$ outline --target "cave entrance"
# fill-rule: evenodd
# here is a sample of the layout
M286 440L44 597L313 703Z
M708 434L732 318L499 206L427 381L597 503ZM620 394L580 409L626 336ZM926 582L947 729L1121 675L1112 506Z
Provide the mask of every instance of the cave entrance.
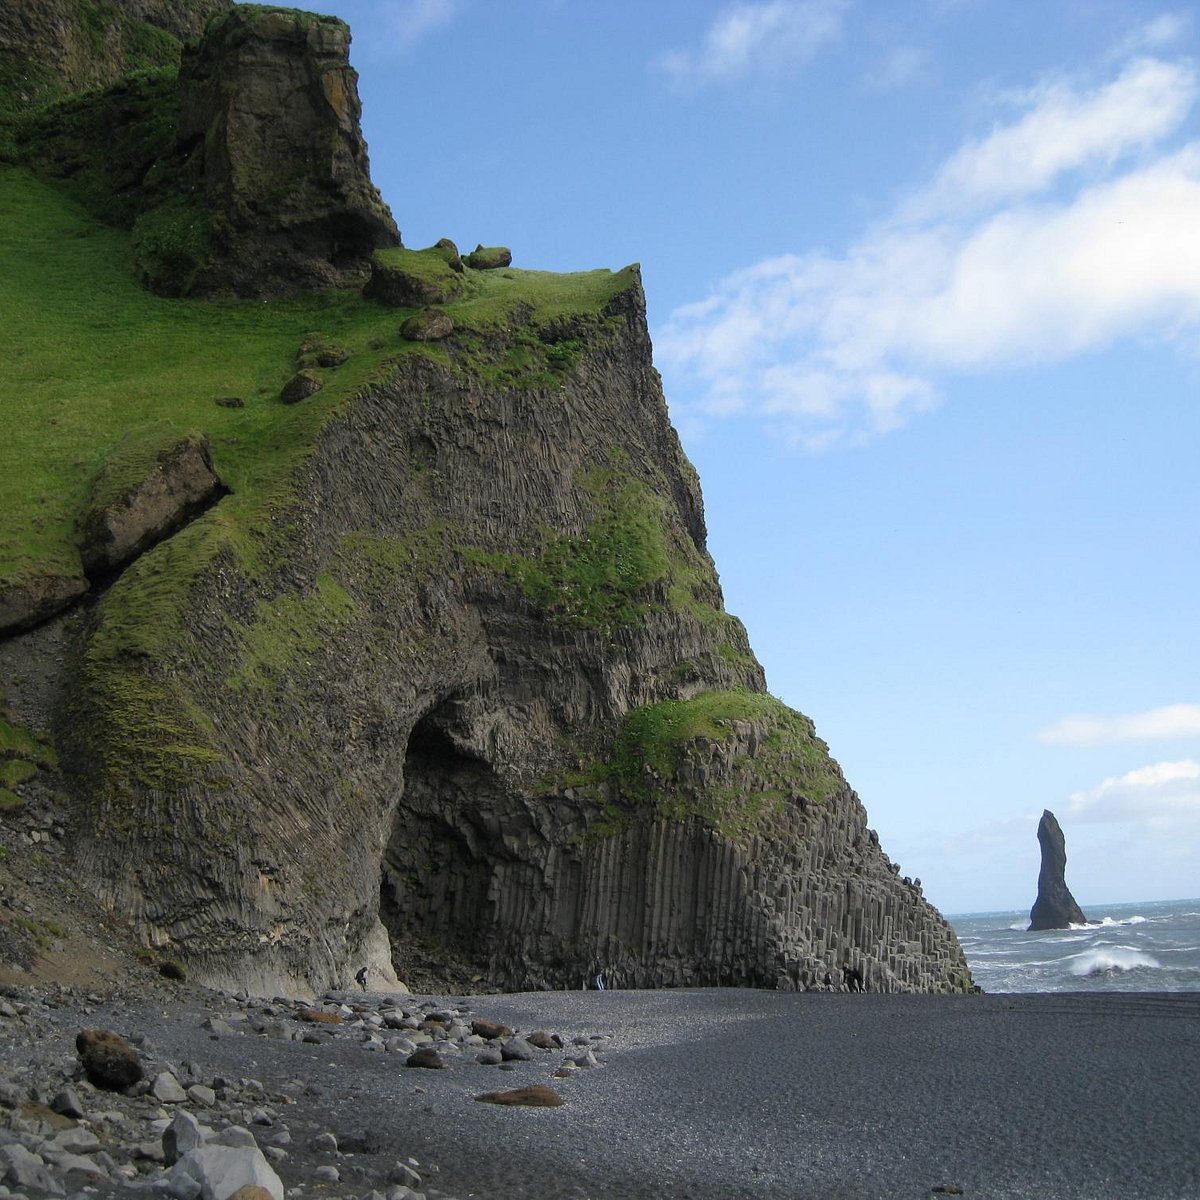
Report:
M396 974L414 990L478 991L486 985L489 966L489 944L495 929L495 869L501 844L499 814L504 806L504 791L490 765L468 750L454 734L454 706L449 701L427 714L412 730L406 751L402 793L393 818L381 870L380 915L389 935Z

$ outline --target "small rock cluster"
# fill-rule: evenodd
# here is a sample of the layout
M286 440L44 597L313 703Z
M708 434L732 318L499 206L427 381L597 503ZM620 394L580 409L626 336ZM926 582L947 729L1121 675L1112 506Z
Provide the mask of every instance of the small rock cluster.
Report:
M101 1027L76 1029L72 1056L70 1027L81 1018L103 1020L95 1011L105 998L65 988L53 994L7 987L0 992L0 1034L7 1048L0 1062L0 1200L36 1200L43 1196L73 1197L130 1188L167 1200L298 1200L309 1192L374 1200L417 1200L445 1196L422 1179L437 1168L384 1153L370 1132L334 1133L303 1102L309 1089L302 1078L279 1084L206 1072L198 1061L168 1061L155 1055L147 1035ZM604 1035L565 1037L545 1030L522 1032L472 1014L467 1007L407 997L328 995L317 1005L281 998L267 1000L194 990L200 1002L186 1017L198 1041L263 1038L326 1045L337 1041L366 1053L396 1055L398 1072L446 1071L517 1070L528 1064L547 1066L547 1082L502 1089L481 1086L476 1101L509 1106L556 1107L565 1102L552 1083L601 1064L595 1052Z

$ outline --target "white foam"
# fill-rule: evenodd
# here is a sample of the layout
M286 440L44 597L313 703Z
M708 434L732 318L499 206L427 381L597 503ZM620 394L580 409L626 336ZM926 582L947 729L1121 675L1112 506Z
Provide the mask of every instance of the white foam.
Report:
M1076 976L1092 976L1125 972L1140 968L1161 969L1161 964L1151 956L1128 946L1100 946L1071 957L1070 972Z

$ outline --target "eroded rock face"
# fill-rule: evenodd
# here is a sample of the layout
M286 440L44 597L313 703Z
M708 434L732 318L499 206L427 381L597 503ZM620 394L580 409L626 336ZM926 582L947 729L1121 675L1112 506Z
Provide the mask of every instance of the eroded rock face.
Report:
M349 28L337 19L292 10L239 5L209 27L201 43L185 52L180 78L182 107L178 137L191 174L201 180L206 208L215 215L214 259L191 286L197 292L229 290L247 296L364 283L372 250L400 243L395 223L370 179L366 145L361 135L357 75L348 63Z
M1030 930L1064 929L1072 925L1087 924L1087 919L1068 888L1065 879L1066 852L1064 835L1053 813L1045 809L1036 832L1041 850L1041 864L1038 883L1038 893L1030 914Z
M966 963L950 928L883 855L861 805L805 719L769 698L742 625L726 613L708 552L699 487L670 424L652 359L637 276L590 322L577 325L578 361L559 387L504 387L415 355L337 412L296 480L296 503L270 531L277 569L249 578L223 559L190 590L184 634L118 686L157 699L143 728L107 725L107 699L82 678L66 756L88 797L75 845L80 870L104 900L189 966L191 979L275 994L322 988L374 961L382 911L401 978L412 946L505 987L578 986L598 973L623 986L697 984L819 987L851 965L872 990L952 990L970 986ZM183 726L187 712L204 713L203 725ZM165 704L178 691L187 711Z

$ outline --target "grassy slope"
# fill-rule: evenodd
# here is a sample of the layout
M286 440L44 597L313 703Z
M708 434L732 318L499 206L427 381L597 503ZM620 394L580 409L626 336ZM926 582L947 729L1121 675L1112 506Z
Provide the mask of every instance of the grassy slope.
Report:
M142 429L204 430L210 436L216 466L233 491L212 522L233 539L258 525L265 513L289 497L288 481L332 411L400 354L446 352L401 340L395 331L407 312L388 310L350 293L333 293L293 302L212 302L158 298L136 285L126 233L101 226L57 192L21 170L0 168L0 310L6 313L6 355L0 391L7 435L0 450L0 583L46 571L79 571L74 526L105 459L122 440ZM593 313L629 280L606 271L560 276L537 272L471 273L467 295L448 309L461 329L496 330L515 313L537 308L539 319ZM346 365L320 372L328 386L297 407L277 401L306 333L315 331L351 351ZM241 409L218 406L216 399L235 395L245 402Z

